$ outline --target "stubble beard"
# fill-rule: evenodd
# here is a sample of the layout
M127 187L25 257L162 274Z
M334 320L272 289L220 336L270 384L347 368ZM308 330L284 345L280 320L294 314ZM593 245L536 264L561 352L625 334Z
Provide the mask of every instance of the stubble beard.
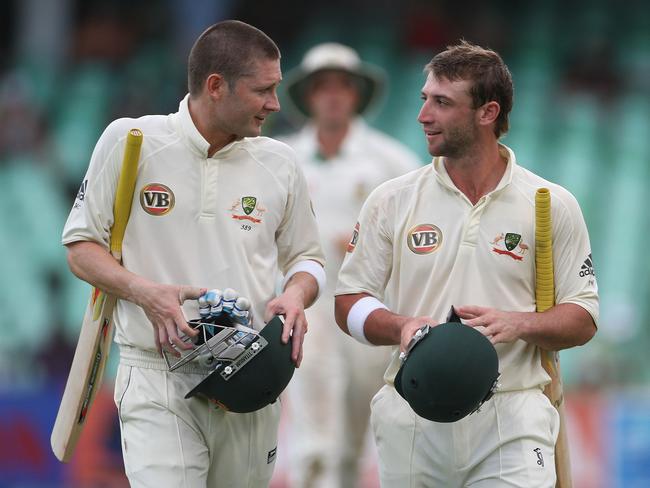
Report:
M471 123L465 126L452 128L446 134L444 139L438 148L430 148L429 153L435 157L444 157L452 159L459 159L469 153L477 138L477 130Z

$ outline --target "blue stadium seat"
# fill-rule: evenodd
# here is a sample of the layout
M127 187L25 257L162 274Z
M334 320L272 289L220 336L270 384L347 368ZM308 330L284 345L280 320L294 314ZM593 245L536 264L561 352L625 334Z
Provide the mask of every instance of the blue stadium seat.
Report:
M67 182L80 181L87 167L95 143L105 126L109 121L112 96L116 86L108 67L101 64L87 64L77 68L69 77L65 85L66 89L61 93L53 132L55 156L62 166L64 172L63 176Z

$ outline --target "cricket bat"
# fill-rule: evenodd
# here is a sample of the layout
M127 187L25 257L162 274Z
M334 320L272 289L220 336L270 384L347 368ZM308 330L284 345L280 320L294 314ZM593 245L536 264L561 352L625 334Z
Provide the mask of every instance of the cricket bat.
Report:
M68 462L72 455L84 425L90 407L101 384L104 370L109 355L113 333L113 311L118 299L93 287L90 299L85 314L69 374L51 436L51 447L57 458L63 462ZM138 163L143 136L139 129L131 129L127 136L123 160L114 202L114 220L110 234L110 253L121 265L122 241L130 214L138 167Z
M535 233L536 293L537 312L542 312L554 306L555 300L552 242L551 203L550 191L546 188L541 188L536 191L535 204ZM544 392L559 413L560 421L559 433L555 448L556 488L571 488L572 486L569 450L566 426L563 391L558 352L542 350L541 361L544 368L551 378L551 383L545 387Z

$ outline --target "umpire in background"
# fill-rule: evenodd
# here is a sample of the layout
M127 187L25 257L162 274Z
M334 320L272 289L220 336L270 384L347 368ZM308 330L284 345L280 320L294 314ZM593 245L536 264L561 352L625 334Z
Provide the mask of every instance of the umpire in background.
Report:
M354 219L368 193L382 182L420 167L417 157L402 144L368 125L364 118L381 100L386 79L383 70L361 60L355 50L339 43L324 43L315 46L306 52L300 65L287 74L285 83L288 99L285 105L288 113L304 124L298 132L282 139L295 150L307 180L327 261L326 268L329 284L318 303L307 312L311 330L305 339L305 358L289 388L292 417L290 427L291 477L293 488L314 487L352 488L356 486L368 425L370 400L383 383L382 378L389 361L390 349L362 346L343 334L335 326L333 293L340 264L350 241Z

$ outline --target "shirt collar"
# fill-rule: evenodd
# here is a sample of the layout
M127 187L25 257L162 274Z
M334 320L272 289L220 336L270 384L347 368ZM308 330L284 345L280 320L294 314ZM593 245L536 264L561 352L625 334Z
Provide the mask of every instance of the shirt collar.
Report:
M197 128L192 119L189 109L189 93L180 102L178 111L175 118L177 129L180 134L185 140L191 149L202 157L207 158L210 143L204 138ZM215 153L212 157L214 158L227 152L236 145L244 141L245 138L234 141L228 144Z
M356 148L354 147L360 144L365 144L367 141L363 135L367 129L368 126L363 118L358 115L351 123L347 136L342 146L342 152L347 152Z
M345 137L336 158L348 154L358 146L361 141L367 142L363 137L363 133L366 131L368 126L362 117L358 116L351 121L348 132ZM310 121L306 123L300 131L300 139L309 145L314 157L318 157L319 150L315 123Z
M205 158L207 158L208 151L210 144L200 133L196 127L191 117L189 109L189 93L180 101L179 108L175 118L177 129L182 137L193 151Z
M506 158L507 164L504 174L496 187L491 193L499 192L506 187L512 182L514 171L517 165L514 152L508 147L500 143L499 144L499 153L501 156ZM446 187L454 191L459 192L448 174L442 157L435 157L432 162L433 170L439 182L440 182Z
M514 152L508 147L502 144L499 144L499 152L502 157L506 158L507 164L506 169L499 183L493 192L499 191L507 186L511 184L516 166L517 166L516 158Z

